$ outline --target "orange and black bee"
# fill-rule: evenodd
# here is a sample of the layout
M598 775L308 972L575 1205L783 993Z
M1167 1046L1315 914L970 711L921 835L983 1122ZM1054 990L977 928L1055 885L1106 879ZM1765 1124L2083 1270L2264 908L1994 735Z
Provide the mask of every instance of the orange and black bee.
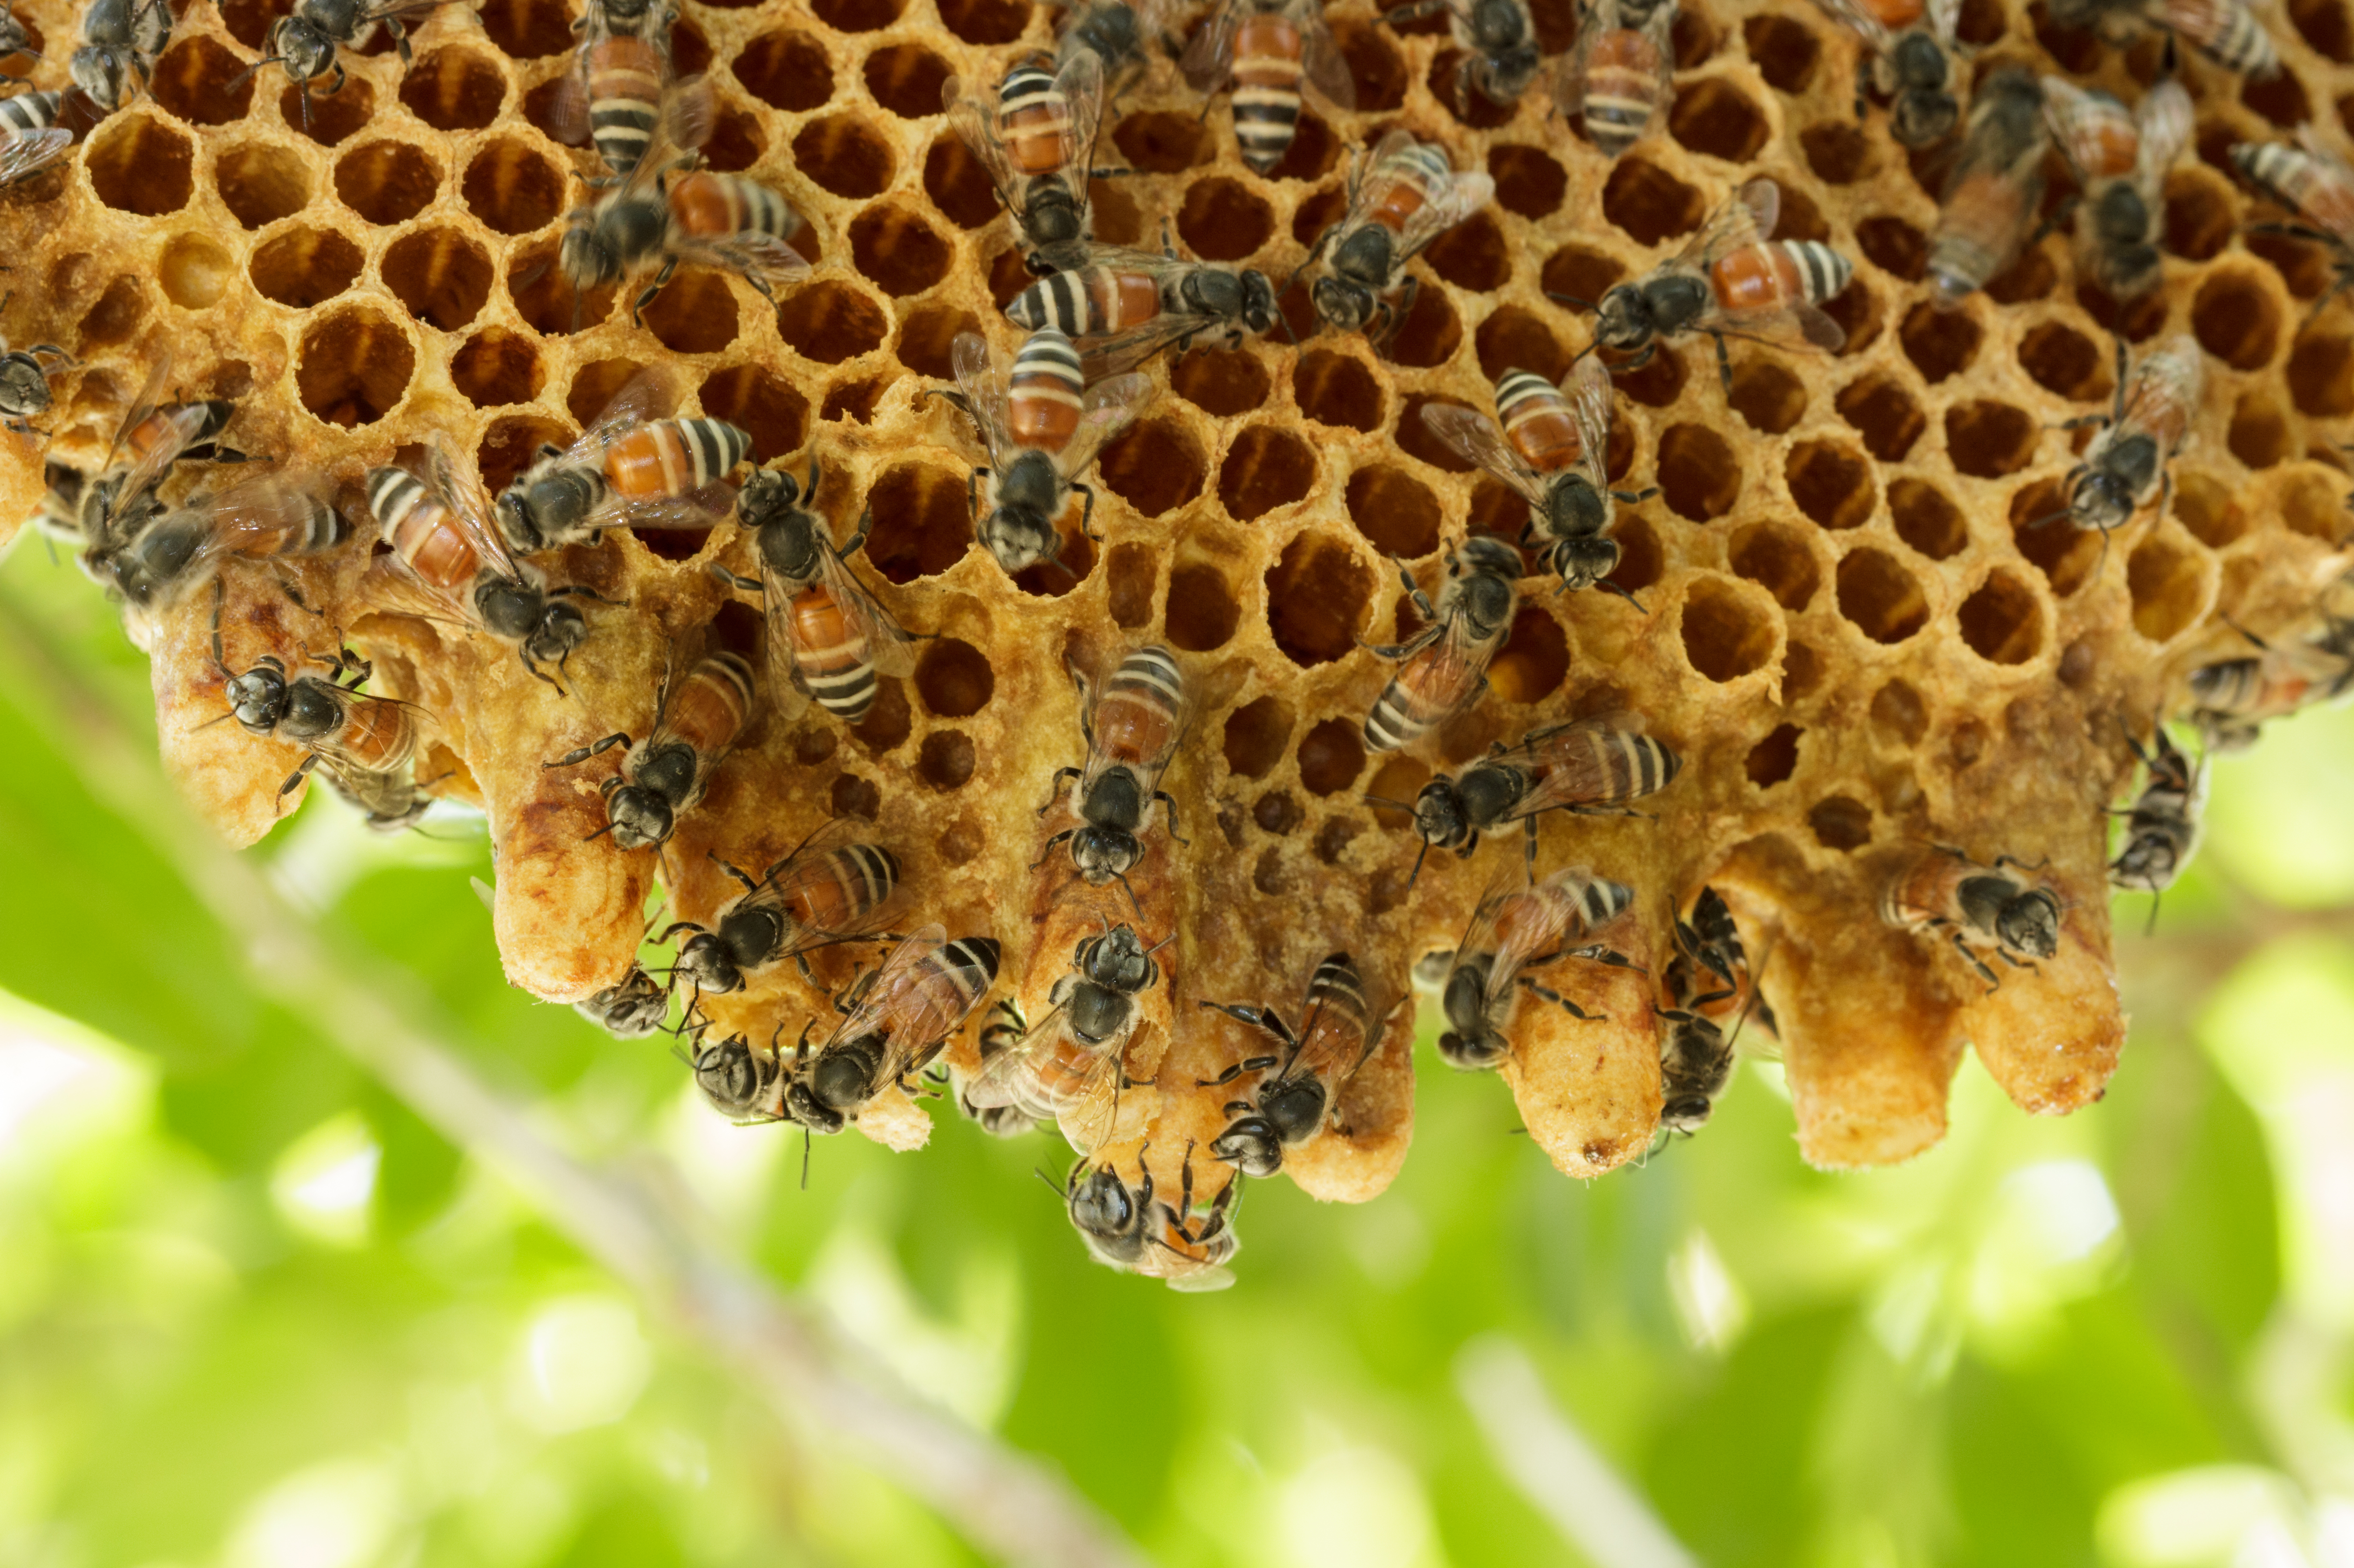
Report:
M675 683L666 678L658 697L651 733L633 744L626 732L608 736L544 766L567 768L620 745L629 747L620 768L602 786L610 822L599 834L610 832L616 845L625 850L660 846L669 840L679 818L701 800L715 770L739 739L756 710L757 696L750 665L737 654L722 652L706 656Z

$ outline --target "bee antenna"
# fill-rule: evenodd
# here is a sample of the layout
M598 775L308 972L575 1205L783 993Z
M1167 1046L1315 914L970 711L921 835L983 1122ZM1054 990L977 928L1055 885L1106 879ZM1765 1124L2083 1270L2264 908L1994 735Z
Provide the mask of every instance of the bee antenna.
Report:
M804 1192L808 1191L811 1147L813 1139L810 1128L804 1125L804 1156L801 1168L801 1190Z
M1125 872L1114 874L1129 899L1132 909L1140 920L1143 917L1140 903Z
M1423 841L1421 851L1417 854L1413 871L1410 874L1407 892L1411 892L1417 880L1432 842L1426 835Z
M1067 1203L1068 1198L1068 1192L1066 1185L1058 1182L1041 1169L1034 1167L1034 1174Z
M1572 306L1584 311L1596 311L1599 307L1593 302L1573 294L1547 290L1544 296L1550 301ZM1588 350L1583 352L1590 352L1595 345L1589 344Z
M584 836L581 842L592 842L612 832L618 824L609 821L608 825Z
M1366 803L1411 812L1414 809L1409 803L1384 797L1369 794L1362 798Z
M1648 609L1632 591L1606 578L1596 580L1593 586L1598 589L1623 599L1633 606L1641 613L1648 615Z

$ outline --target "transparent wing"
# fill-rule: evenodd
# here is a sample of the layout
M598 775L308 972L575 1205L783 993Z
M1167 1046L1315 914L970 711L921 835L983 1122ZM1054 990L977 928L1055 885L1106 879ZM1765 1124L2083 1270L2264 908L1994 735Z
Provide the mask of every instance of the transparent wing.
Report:
M1576 463L1597 491L1606 490L1609 437L1615 396L1614 383L1608 370L1596 356L1588 355L1578 362L1562 386L1581 442ZM1438 405L1426 405L1426 418Z
M1559 66L1555 79L1554 100L1558 111L1565 120L1575 122L1582 117L1586 91L1590 56L1596 40L1603 34L1599 21L1589 19L1582 20L1576 39L1569 55Z
M1717 258L1770 237L1778 219L1779 189L1771 180L1761 178L1750 181L1712 214L1670 265L1705 271Z
M1122 1050L1115 1049L1093 1060L1077 1085L1065 1097L1055 1119L1074 1151L1090 1156L1108 1140L1117 1119Z
M74 142L70 131L51 127L15 132L0 139L0 185L9 184L29 177L62 159L69 151Z
M975 333L960 334L952 346L952 368L983 444L1002 467L1012 443L1007 430L1005 376L986 340Z
M1693 327L1782 346L1807 346L1835 353L1845 344L1845 331L1820 308L1810 302L1795 299L1764 308L1736 312L1710 309L1694 320Z
M689 159L708 137L713 117L712 101L707 83L699 76L674 81L665 90L652 132L633 171L620 185L619 196L642 196L678 164Z
M1031 1069L1035 1057L1054 1045L1063 1031L1066 1009L1057 1006L1043 1017L1017 1041L991 1056L965 1089L965 1097L978 1109L1014 1107L1036 1120L1055 1118L1057 1107L1045 1102L1035 1086Z
M1087 388L1083 397L1081 416L1076 431L1055 457L1056 469L1066 478L1078 474L1091 461L1101 447L1131 422L1151 394L1150 380L1139 373L1115 376Z
M888 610L878 602L828 539L821 557L821 577L843 619L845 629L864 641L870 657L879 673L911 677L914 666L909 638Z
M1430 708L1433 728L1462 710L1478 696L1486 670L1509 632L1509 625L1498 628L1491 636L1475 636L1467 615L1449 615L1437 639L1400 664L1395 678L1415 687Z
M563 145L577 147L588 145L592 138L588 95L586 82L592 44L584 44L576 52L576 67L558 79L548 105L546 128L552 138Z
M1225 0L1193 34L1179 60L1179 70L1193 91L1207 95L1223 88L1231 69L1233 39L1241 17L1240 0Z
M1589 743L1592 736L1640 730L1640 721L1621 716L1589 718L1536 734L1494 758L1543 773L1524 797L1504 814L1503 821L1517 821L1546 810L1567 806L1612 802L1629 798L1613 779L1606 758Z
M1557 950L1566 934L1572 901L1558 891L1563 885L1583 881L1589 875L1583 868L1574 868L1551 876L1544 886L1521 888L1505 897L1496 913L1494 955L1483 997L1489 1010L1495 1010L1531 959Z
M1018 206L1018 197L1026 185L1026 177L1013 164L995 129L995 93L984 85L977 88L951 76L943 86L944 111L951 127L986 170L1001 198L1009 207Z
M1494 180L1485 173L1455 174L1443 196L1424 205L1407 219L1401 232L1394 265L1401 265L1428 246L1437 237L1460 223L1493 200Z
M1102 108L1104 76L1101 58L1090 48L1077 50L1055 76L1056 89L1064 94L1067 106L1066 128L1061 142L1063 168L1072 171L1072 185L1084 215L1087 200L1087 182Z
M1857 0L1816 0L1817 4L1827 15L1861 37L1874 52L1885 56L1892 41L1887 27ZM1956 5L1958 0L1947 0Z
M1187 335L1215 331L1221 327L1221 319L1216 316L1164 311L1137 327L1099 338L1080 339L1082 372L1088 381L1097 382L1118 377Z
M814 699L798 674L797 629L791 604L792 588L784 582L761 556L760 573L763 586L763 615L765 630L765 662L769 678L768 694L780 723L790 724L805 713Z
M211 536L204 549L234 554L260 555L283 553L286 540L304 535L323 504L316 496L283 477L268 474L241 482L218 494L210 503Z
M1500 480L1533 505L1543 503L1546 488L1545 482L1509 443L1492 419L1462 405L1433 403L1425 406L1421 414L1426 428L1460 456ZM1599 363L1589 356L1581 365Z
M362 9L360 19L363 25L389 19L398 20L422 15L437 9L451 0L380 0Z
M631 528L708 530L727 515L733 507L732 487L720 482L679 495L634 498L610 497L588 519L592 527L627 526Z
M1324 16L1322 0L1297 0L1291 9L1302 38L1304 82L1334 107L1344 111L1355 109L1353 80L1346 58L1339 48Z
M153 487L192 441L202 426L204 415L200 408L185 407L172 413L168 429L119 476L112 492L118 505L133 501ZM155 412L172 371L168 354L158 353L143 388L127 408L120 421L107 457L98 471L101 478L111 471L130 435Z
M525 577L493 521L492 510L478 476L461 469L443 435L439 430L428 435L425 480L430 497L448 506L461 531L486 568L509 579Z
M1150 797L1189 729L1198 709L1198 691L1193 682L1182 680L1181 666L1181 684L1166 742L1159 753L1132 766L1142 793ZM1108 766L1098 748L1092 748L1078 786L1081 796L1089 792ZM1088 732L1100 737L1103 730L1095 710L1108 684L1091 687L1088 695Z
M1394 154L1416 144L1414 135L1402 128L1394 128L1383 136L1369 154L1364 154L1352 164L1347 182L1348 206L1338 228L1344 235L1367 221L1373 196L1377 189L1368 178L1370 172L1379 167Z
M879 1081L888 1084L923 1067L964 1017L964 1010L951 1005L949 999L965 994L965 986L974 977L989 978L981 965L966 962L925 969L949 944L944 928L936 923L914 931L890 952L861 1001L828 1038L827 1045L871 1033L886 1034L888 1044ZM942 984L941 972L952 976L956 984Z
M2194 127L2194 110L2187 90L2170 76L2148 90L2135 111L2140 137L2136 174L2137 185L2156 206L2167 174L2188 145Z
M567 450L564 461L568 463L595 460L606 449L642 423L666 418L675 403L675 388L667 374L649 367L631 378L577 440Z
M744 230L728 237L684 236L673 232L669 248L680 258L762 280L771 288L793 285L806 278L811 269L801 253L776 237L760 231Z

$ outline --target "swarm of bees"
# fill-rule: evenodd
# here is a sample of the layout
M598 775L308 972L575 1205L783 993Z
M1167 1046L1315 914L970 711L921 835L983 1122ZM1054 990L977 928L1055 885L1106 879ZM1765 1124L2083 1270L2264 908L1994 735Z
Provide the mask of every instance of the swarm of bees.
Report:
M497 478L438 431L328 473L245 437L237 398L195 397L168 355L131 350L102 448L47 447L39 524L154 645L185 629L205 651L222 724L285 750L284 795L322 778L377 831L405 832L469 787L449 727L393 672L353 611L488 651L525 697L564 715L532 767L584 803L566 836L680 900L626 969L567 994L617 1039L666 1038L709 1106L732 1121L918 1143L931 1097L992 1137L1060 1136L1074 1158L1057 1191L1089 1256L1193 1290L1230 1283L1246 1182L1309 1172L1361 1135L1408 1044L1416 988L1443 1021L1437 1054L1464 1071L1523 1071L1537 1041L1639 1039L1652 1150L1707 1126L1744 1051L1773 1050L1815 970L1742 867L1665 886L1626 845L1694 832L1721 747L1679 711L1629 698L1608 667L1679 634L1624 520L1660 490L1618 484L1612 436L1646 367L1694 354L1736 408L1735 344L1827 363L1850 339L1836 313L1858 267L1774 178L1723 175L1644 265L1552 302L1583 345L1547 363L1479 343L1482 408L1428 398L1400 416L1498 494L1395 570L1396 629L1360 617L1331 660L1363 682L1341 726L1373 775L1325 794L1364 810L1399 864L1380 916L1295 885L1319 958L1227 990L1197 972L1201 947L1232 940L1187 877L1236 830L1180 810L1241 675L1193 642L1117 609L1066 641L1061 673L1032 694L1036 816L992 824L1023 867L981 912L945 910L925 874L937 850L843 800L806 835L726 842L752 749L790 728L804 758L875 741L923 662L972 632L972 601L908 592L855 478L864 435L760 454L761 408L698 414L643 314L684 268L790 301L835 253L772 183L709 164L719 109L710 82L679 69L668 0L587 0L535 119L591 165L547 264L584 330L592 295L625 281L631 374L573 440L540 443ZM1524 113L1560 157L1613 167L1667 127L1677 98L1678 0L1580 0L1575 44L1550 50L1525 0L1419 0L1337 26L1320 0L1056 0L1051 33L940 83L940 143L985 175L1020 266L991 278L1005 322L943 334L947 372L891 394L964 462L963 509L994 587L1059 598L1108 550L1174 550L1180 541L1105 520L1098 461L1196 356L1317 338L1394 355L1442 242L1498 213L1500 177L1443 117L1403 115L1334 154L1332 202L1295 226L1291 270L1188 255L1167 226L1107 241L1125 94L1182 91L1255 175L1278 184L1370 90L1351 39L1444 22L1454 63L1431 90L1457 116ZM1917 272L1927 306L1984 315L2006 272L2055 225L2071 225L2078 279L2121 306L2165 287L2168 185L2194 123L2176 48L2254 79L2281 69L2263 20L2241 0L2052 4L2056 25L2162 39L2156 76L2131 101L1964 44L1959 0L1819 0L1846 47L1836 111L1882 125L1938 204ZM2322 606L2187 670L2158 713L2104 714L2102 745L2145 779L2118 818L2108 885L2157 895L2193 858L2211 752L2246 745L2263 721L2354 691L2354 623ZM1966 843L1925 830L1868 862L1863 914L1958 995L2037 986L2085 951L2084 888L1977 825ZM2051 510L2014 520L2022 542L2048 528L2130 548L2168 513L2211 377L2198 334L2115 339L2105 408L2060 427L2080 432ZM60 87L0 98L0 181L31 203L88 129L154 90L176 24L163 0L86 0ZM463 10L444 0L294 0L250 65L282 70L296 116L346 90L347 58ZM2296 143L2232 145L2228 161L2283 211L2266 231L2321 248L2338 294L2354 279L2354 172L2309 125ZM1496 715L1522 617L1548 603L1575 606L1585 698L1539 724ZM0 439L45 444L86 355L0 339ZM685 556L706 609L681 620L622 598L609 565L624 536ZM1414 985L1383 969L1403 929L1483 855ZM659 663L618 714L594 673L630 633L659 624ZM0 13L0 56L32 54L23 26ZM44 320L30 275L0 305ZM231 593L267 599L270 616L224 616ZM795 985L823 996L800 1011L770 1000ZM1315 853L1350 879L1346 839Z

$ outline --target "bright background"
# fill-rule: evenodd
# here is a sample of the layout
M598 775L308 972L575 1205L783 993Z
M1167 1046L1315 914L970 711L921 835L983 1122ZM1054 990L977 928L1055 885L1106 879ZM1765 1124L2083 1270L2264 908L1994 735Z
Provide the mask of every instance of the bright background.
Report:
M947 1117L928 1152L896 1158L852 1137L820 1145L809 1192L796 1190L798 1140L707 1114L661 1043L620 1044L504 986L472 877L490 874L478 826L378 841L324 793L254 853L338 948L397 965L461 1055L576 1153L664 1155L775 1282L826 1308L954 1414L1055 1465L1161 1564L1336 1568L1675 1563L1658 1526L1707 1564L2343 1568L2354 1563L2354 712L2280 724L2254 754L2217 762L2209 848L2145 940L2142 899L2118 904L2132 1045L2105 1102L2065 1121L2020 1117L1966 1060L1945 1145L1902 1171L1829 1177L1799 1163L1776 1066L1749 1063L1705 1134L1592 1185L1564 1181L1522 1137L1500 1085L1423 1063L1415 1156L1380 1202L1321 1211L1280 1181L1251 1190L1235 1289L1189 1298L1091 1266L1032 1166L1066 1162L1046 1139L1001 1144ZM975 1552L896 1483L789 1433L731 1371L669 1335L505 1186L245 984L234 944L143 840L93 800L20 693L29 673L0 660L0 1563L21 1568L360 1568L964 1563ZM94 592L31 542L0 566L0 601L150 733L143 663Z

